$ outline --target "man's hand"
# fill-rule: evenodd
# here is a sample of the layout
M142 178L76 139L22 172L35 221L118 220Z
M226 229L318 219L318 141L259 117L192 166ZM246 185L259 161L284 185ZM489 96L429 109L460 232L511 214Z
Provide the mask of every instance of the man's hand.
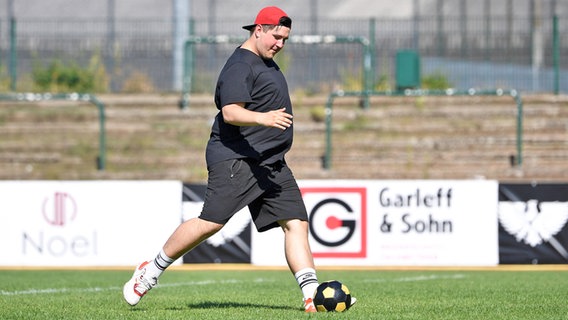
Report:
M285 112L286 108L280 108L282 109L275 110L268 112L260 114L259 124L264 126L278 128L284 130L291 126L293 116L290 114Z
M267 112L257 112L248 110L244 108L244 104L231 104L223 107L222 112L224 121L227 123L238 126L252 126L259 125L268 127L272 127L284 130L291 126L293 116L290 114L285 112L285 107Z

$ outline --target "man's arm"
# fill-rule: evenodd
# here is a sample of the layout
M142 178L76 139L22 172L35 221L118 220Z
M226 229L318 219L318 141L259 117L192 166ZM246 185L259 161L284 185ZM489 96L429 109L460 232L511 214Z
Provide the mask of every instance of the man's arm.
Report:
M277 128L284 130L292 125L292 115L285 112L285 108L274 110L267 112L257 112L248 110L244 108L244 103L239 103L237 104L233 104L225 105L222 109L223 120L227 123L238 126L256 126L258 125Z

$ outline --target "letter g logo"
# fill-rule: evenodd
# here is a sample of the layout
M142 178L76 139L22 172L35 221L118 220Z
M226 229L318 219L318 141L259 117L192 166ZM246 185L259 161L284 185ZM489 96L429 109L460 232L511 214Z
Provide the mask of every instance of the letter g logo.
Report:
M366 242L367 190L363 187L302 187L301 191L309 217L309 226L311 247L314 258L336 258L340 259L363 258L367 257L367 246Z
M322 201L315 205L311 211L309 217L310 222L309 226L311 234L316 241L328 247L336 247L345 244L354 234L356 224L354 220L341 219L325 210L327 204L336 204L344 208L347 213L353 214L352 208L345 202L339 199L331 198ZM347 233L341 235L339 239L334 239L326 240L321 237L312 222L319 213L326 215L328 215L326 219L326 227L331 230L334 230L338 228L347 228Z

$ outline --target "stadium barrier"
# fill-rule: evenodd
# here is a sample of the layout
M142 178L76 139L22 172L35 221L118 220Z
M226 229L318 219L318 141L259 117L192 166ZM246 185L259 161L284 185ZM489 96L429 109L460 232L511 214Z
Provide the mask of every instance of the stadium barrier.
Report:
M307 180L298 182L310 220L310 245L317 265L322 266L493 266L499 264L497 217L498 182L491 180L384 180ZM286 265L283 246L284 237L281 230L276 229L262 233L252 232L251 262L256 265Z
M0 240L4 245L0 265L23 266L129 266L141 259L146 259L154 256L173 229L178 225L180 220L182 183L178 181L0 181L0 192L2 199L0 206L0 218L10 223L3 223L0 227ZM140 228L149 231L140 237Z
M352 266L359 265L386 266L454 266L493 265L498 260L498 264L568 264L568 183L504 183L486 180L467 181L427 180L374 180L299 180L299 184L310 216L310 242L318 266ZM285 265L281 230L257 233L250 222L249 211L245 208L238 213L221 232L184 256L184 263L252 263L258 265ZM199 214L205 194L206 185L184 184L184 220Z
M317 266L494 266L498 264L568 264L568 183L502 183L492 180L298 180L299 185L310 220L310 243ZM5 244L0 266L131 266L143 259L153 257L180 222L199 215L207 186L186 184L179 181L1 181L0 186L0 218L7 223L0 225L0 241ZM261 233L256 232L247 208L237 213L221 231L205 241L175 263L251 263L256 265L285 266L282 230L276 229ZM151 221L153 231L140 238L135 221Z

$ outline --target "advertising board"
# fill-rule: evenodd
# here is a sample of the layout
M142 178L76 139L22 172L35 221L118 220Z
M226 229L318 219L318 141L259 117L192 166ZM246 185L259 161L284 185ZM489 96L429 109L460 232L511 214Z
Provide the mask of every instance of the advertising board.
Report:
M409 180L377 181L355 180L310 180L299 182L310 220L310 243L317 265L395 265L445 266L450 265L489 266L498 264L498 232L497 219L498 197L498 182L485 180ZM265 233L252 232L252 263L260 265L285 265L283 250L283 236L281 230L272 230Z
M172 231L181 222L181 182L175 181L2 181L0 185L0 218L3 222L0 226L0 241L3 253L0 257L0 265L9 266L102 266L135 265L146 259L154 257Z

